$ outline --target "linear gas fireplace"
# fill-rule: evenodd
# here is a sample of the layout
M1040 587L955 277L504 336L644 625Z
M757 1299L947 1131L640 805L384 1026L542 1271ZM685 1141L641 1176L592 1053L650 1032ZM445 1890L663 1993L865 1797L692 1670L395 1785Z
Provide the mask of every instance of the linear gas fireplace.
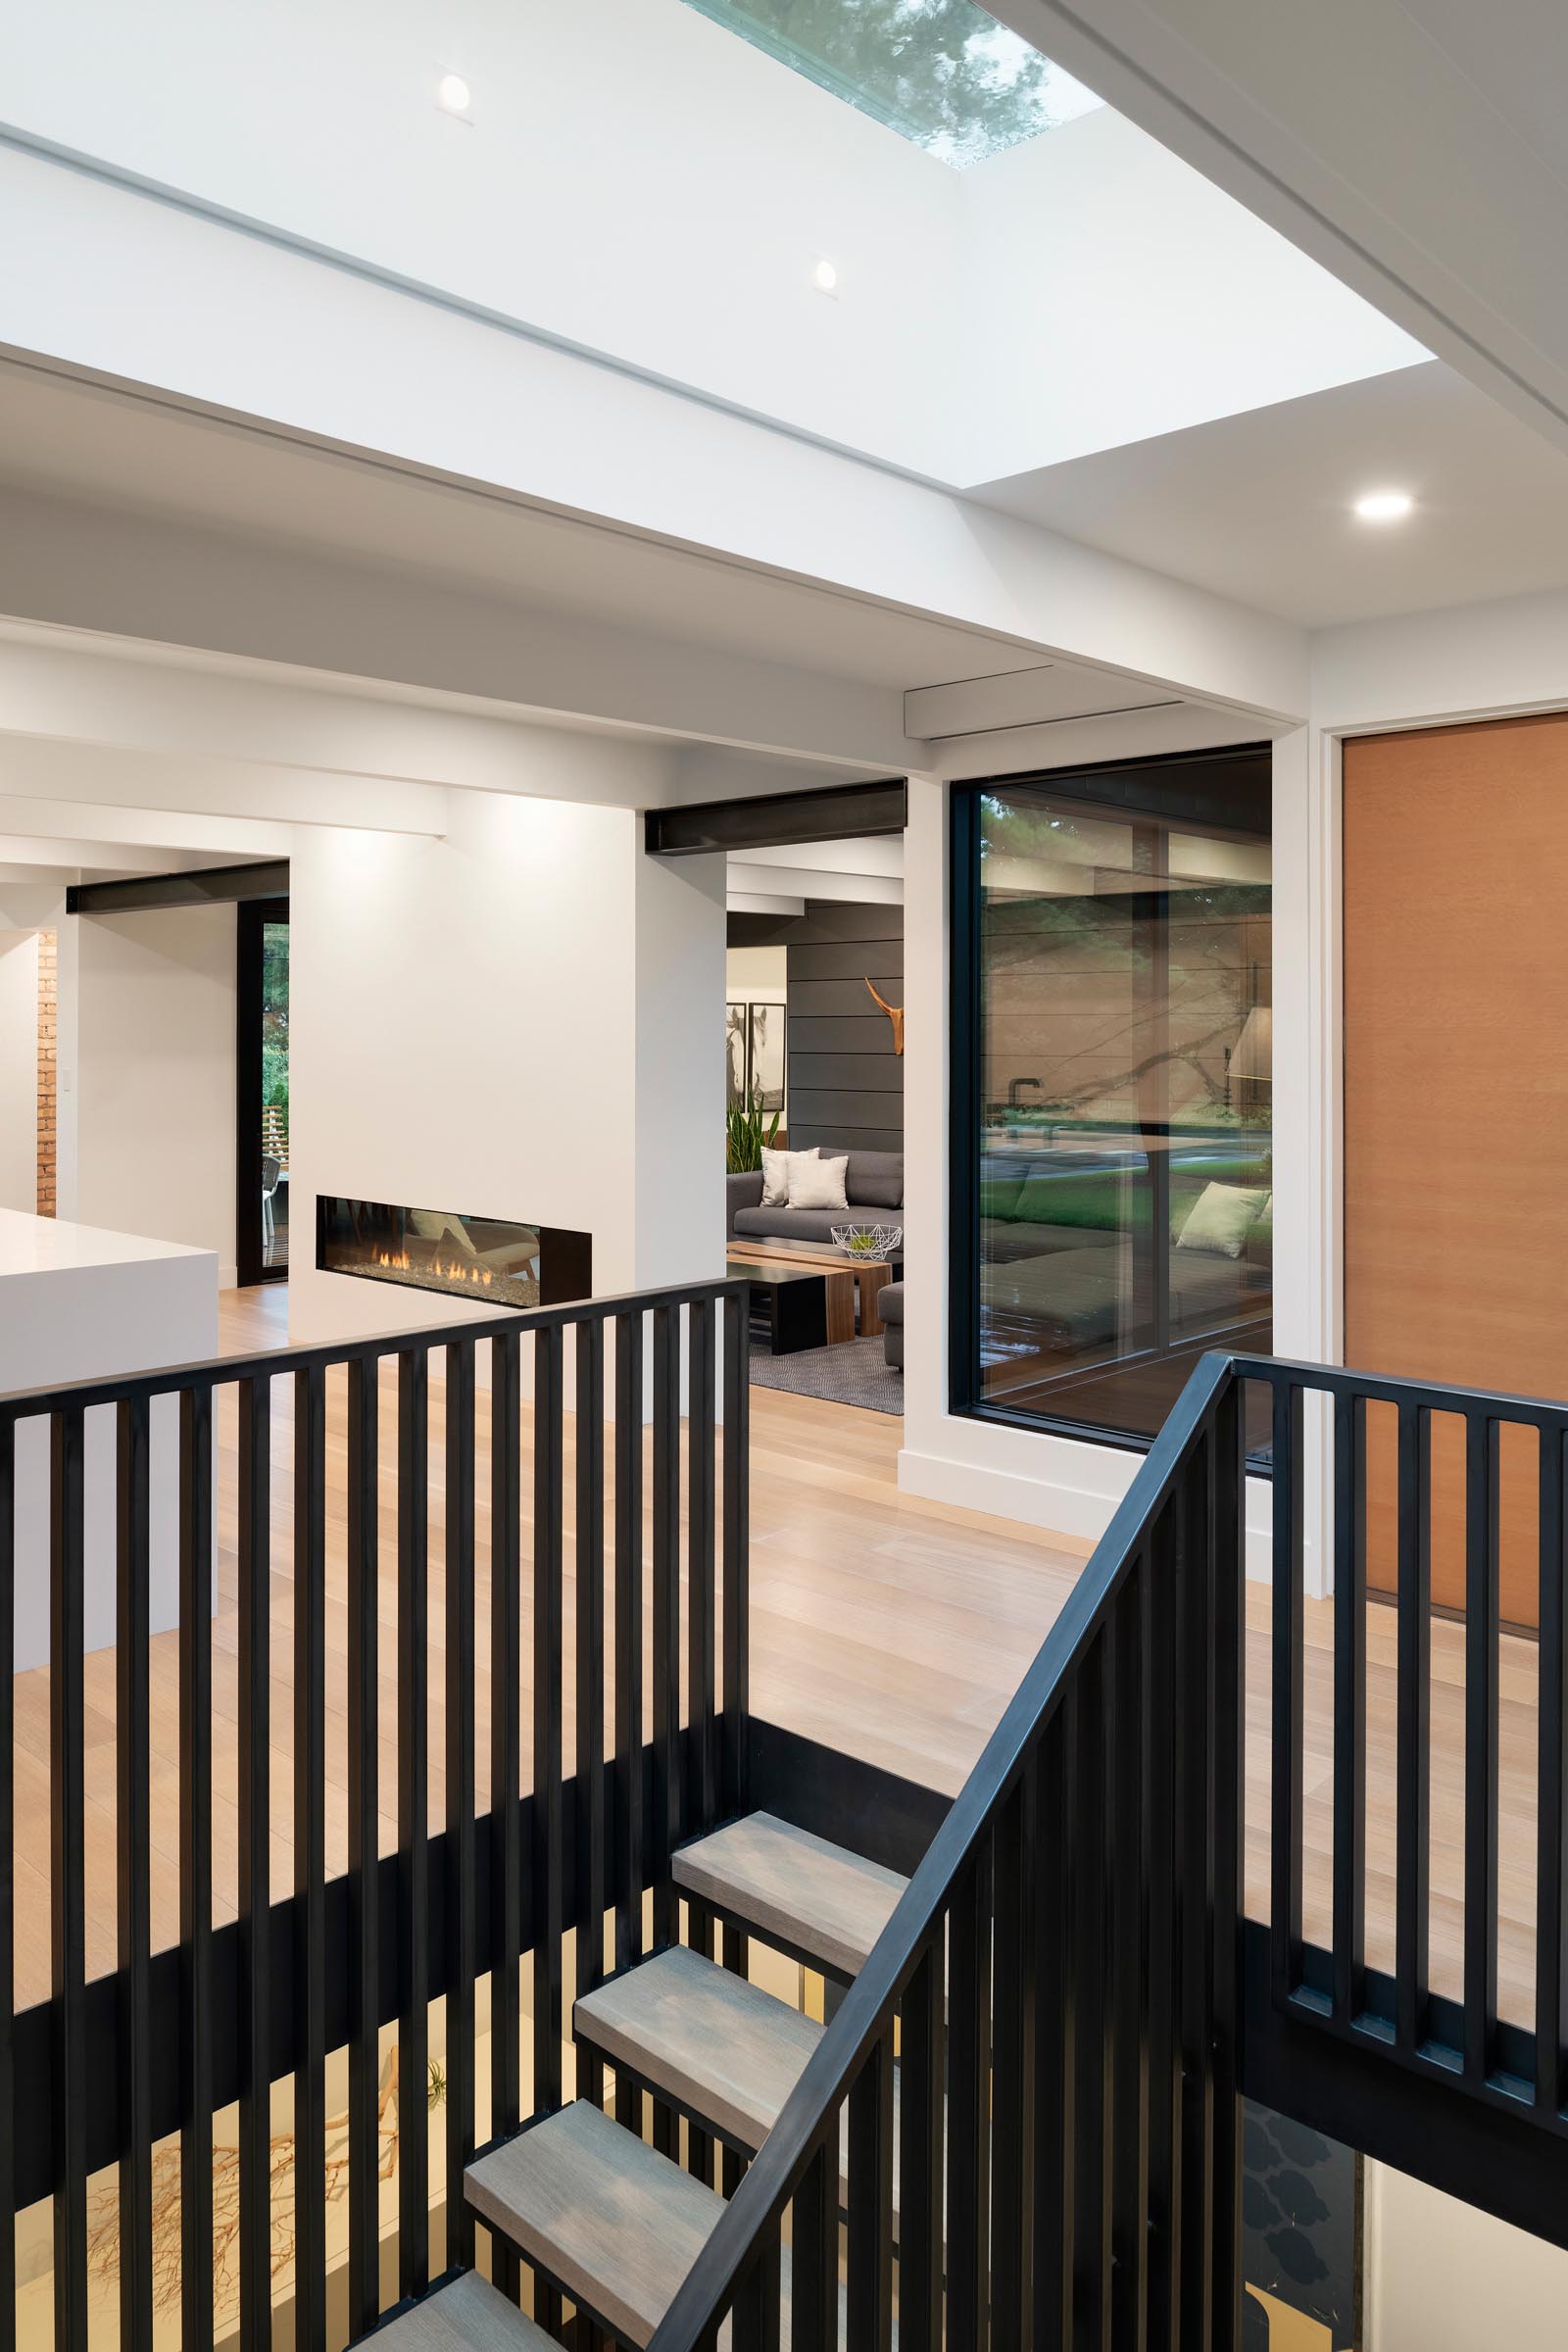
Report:
M499 1307L531 1308L588 1298L592 1288L592 1238L586 1233L451 1211L401 1206L339 1196L318 1196L318 1264L320 1269L460 1296Z

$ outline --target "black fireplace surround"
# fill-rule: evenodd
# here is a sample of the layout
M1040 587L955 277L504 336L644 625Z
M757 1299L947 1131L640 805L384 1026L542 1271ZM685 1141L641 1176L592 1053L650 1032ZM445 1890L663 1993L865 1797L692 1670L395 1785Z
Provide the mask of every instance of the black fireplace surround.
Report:
M318 1196L318 1268L457 1296L499 1308L549 1306L589 1298L592 1290L592 1237L588 1233L443 1210L414 1208L340 1196Z

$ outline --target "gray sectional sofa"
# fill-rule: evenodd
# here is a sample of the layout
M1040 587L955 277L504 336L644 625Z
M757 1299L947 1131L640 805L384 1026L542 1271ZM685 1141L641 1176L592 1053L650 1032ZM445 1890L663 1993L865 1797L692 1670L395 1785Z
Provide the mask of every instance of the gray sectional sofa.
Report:
M848 1158L845 1210L793 1209L761 1206L762 1177L760 1171L726 1177L729 1239L742 1243L749 1238L831 1242L833 1226L849 1223L903 1226L904 1154L895 1152L863 1152L822 1147L822 1158Z
M1138 1202L1115 1172L1101 1170L1074 1177L1050 1160L996 1152L988 1156L981 1183L982 1306L993 1329L1012 1329L1043 1352L1080 1353L1114 1346L1131 1285L1132 1239L1124 1224ZM1169 1317L1173 1340L1250 1321L1269 1311L1273 1230L1267 1216L1259 1220L1241 1259L1174 1247L1169 1253ZM1267 1194L1271 1180L1267 1159L1237 1157L1172 1172L1171 1227L1178 1232L1205 1184L1213 1179Z
M754 1240L831 1242L833 1226L849 1223L903 1227L904 1154L837 1149L822 1147L823 1158L847 1157L846 1207L842 1210L808 1210L761 1206L762 1181L760 1171L726 1177L729 1238L738 1243ZM903 1283L887 1283L880 1296L885 1358L891 1368L904 1369Z

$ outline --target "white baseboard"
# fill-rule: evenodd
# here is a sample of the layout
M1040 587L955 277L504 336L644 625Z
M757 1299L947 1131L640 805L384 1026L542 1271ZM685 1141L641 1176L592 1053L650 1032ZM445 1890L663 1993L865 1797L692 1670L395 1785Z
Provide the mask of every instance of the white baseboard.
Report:
M1060 1466L1049 1477L906 1446L899 1454L899 1488L911 1495L1015 1521L1066 1540L1094 1544L1103 1535L1137 1465L1136 1459L1111 1447L1093 1449L1103 1460L1105 1476L1092 1485L1063 1475ZM1272 1574L1271 1491L1266 1481L1248 1480L1247 1575L1252 1581L1268 1582ZM1305 1546L1305 1589L1310 1596L1320 1593L1321 1563L1309 1539ZM1046 1440L1052 1453L1083 1456L1088 1448Z

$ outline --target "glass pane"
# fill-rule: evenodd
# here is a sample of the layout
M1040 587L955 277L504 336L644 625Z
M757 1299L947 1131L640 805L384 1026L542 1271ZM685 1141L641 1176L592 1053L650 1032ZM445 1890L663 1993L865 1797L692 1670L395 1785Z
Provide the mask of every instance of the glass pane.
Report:
M689 0L689 4L819 86L958 169L979 162L1100 106L1103 102L971 0Z
M1266 1350L1271 1307L1271 969L1268 844L1174 833L1157 818L1101 814L1023 784L981 795L980 1381L983 1397L1043 1418L1142 1437L1154 1436L1203 1348L1217 1341Z
M269 921L263 925L262 1023L262 1253L265 1266L283 1266L288 1263L289 1201L289 1067L288 1045L289 990L289 923Z

